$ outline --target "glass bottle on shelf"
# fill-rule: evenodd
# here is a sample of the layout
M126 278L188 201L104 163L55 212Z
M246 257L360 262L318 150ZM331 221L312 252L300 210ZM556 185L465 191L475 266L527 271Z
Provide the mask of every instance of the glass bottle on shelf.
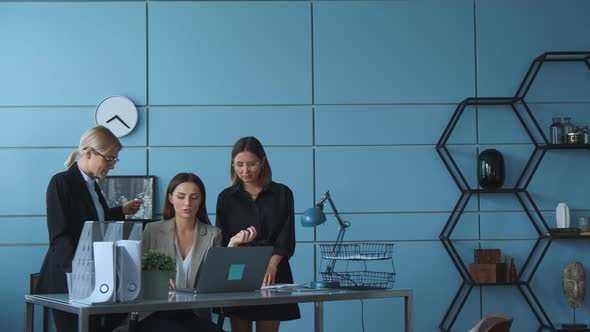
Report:
M588 126L584 126L582 129L583 141L584 144L590 144L590 133L589 128Z
M554 118L552 119L553 123L550 127L550 143L553 144L564 144L564 127L562 123L560 118Z
M570 133L574 133L575 131L575 127L573 123L571 121L571 117L564 117L563 128L565 137L566 135Z

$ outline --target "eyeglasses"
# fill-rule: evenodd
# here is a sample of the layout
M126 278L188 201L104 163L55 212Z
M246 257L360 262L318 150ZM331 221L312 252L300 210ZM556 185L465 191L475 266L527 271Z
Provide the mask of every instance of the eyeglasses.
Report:
M240 168L244 167L247 169L252 169L257 168L260 164L260 162L259 161L255 161L253 162L234 162L234 168Z
M93 149L92 150L93 152L102 157L109 163L111 164L115 164L120 161L118 160L120 159L113 157L109 157L105 156L97 151Z

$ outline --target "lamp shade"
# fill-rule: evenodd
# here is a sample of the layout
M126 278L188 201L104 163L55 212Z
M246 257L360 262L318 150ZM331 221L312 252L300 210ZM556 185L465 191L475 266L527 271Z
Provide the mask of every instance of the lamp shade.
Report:
M326 221L326 217L324 213L320 207L313 207L315 208L310 208L306 210L303 214L301 218L301 223L303 227L314 227L324 223Z

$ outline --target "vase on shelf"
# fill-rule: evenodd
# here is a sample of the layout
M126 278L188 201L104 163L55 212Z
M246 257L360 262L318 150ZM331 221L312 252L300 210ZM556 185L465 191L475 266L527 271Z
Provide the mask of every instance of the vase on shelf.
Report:
M576 132L575 131L575 127L573 123L571 122L571 118L569 117L564 117L563 128L564 137L566 137L568 134Z
M558 203L556 210L556 214L557 228L569 228L570 226L570 211L568 205L565 203Z
M480 187L488 189L499 188L504 184L505 174L504 163L504 159L502 155L498 150L492 149L487 149L480 153L478 159L478 182Z
M550 143L553 144L563 144L564 142L564 128L560 118L554 118L552 119L553 123L550 127Z

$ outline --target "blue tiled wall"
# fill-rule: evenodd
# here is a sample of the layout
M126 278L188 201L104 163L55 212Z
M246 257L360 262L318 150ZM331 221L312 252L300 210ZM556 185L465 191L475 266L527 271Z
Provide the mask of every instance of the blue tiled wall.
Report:
M513 96L534 57L545 51L590 50L590 1L529 0L295 1L0 1L0 172L2 179L0 209L0 255L9 270L1 275L0 326L7 331L23 330L22 296L28 292L28 274L39 270L47 245L45 221L45 190L51 175L63 169L63 163L85 129L94 125L93 110L103 98L113 95L127 95L140 109L138 128L122 140L125 147L113 175L156 175L158 193L162 193L170 178L180 170L198 173L206 184L209 198L207 207L214 220L216 195L229 184L229 157L232 143L241 136L256 135L266 146L275 179L293 188L297 218L328 189L343 216L353 224L345 235L348 241L393 241L397 288L414 288L414 325L417 332L436 330L461 281L438 236L460 194L433 148L458 102L469 96ZM476 186L476 155L485 148L501 149L507 162L507 185L514 183L532 148L516 118L500 106L466 110L450 140L450 149L471 185ZM460 255L470 263L474 247L499 247L522 265L535 234L518 204L507 197L482 196L472 198L454 233ZM529 188L550 225L555 222L553 210L558 202L569 202L574 217L590 215L588 168L590 161L587 151L549 152ZM544 68L530 91L529 105L545 130L553 117L571 116L578 124L590 125L590 74L581 64L564 64ZM402 331L401 300L330 303L325 306L326 331L360 331L363 314L366 331ZM571 314L560 291L560 274L564 264L577 259L588 266L588 243L557 242L550 249L532 284L554 323L569 322ZM538 324L516 287L493 288L473 291L452 330L466 331L485 313L502 312L515 316L514 331L536 331ZM338 224L332 221L313 230L296 225L298 246L292 261L296 282L308 282L319 274L318 245L335 239ZM313 305L302 305L302 320L283 324L281 331L310 331L313 327ZM586 305L576 311L579 322L590 321L590 307ZM156 210L162 210L161 196L156 198Z

